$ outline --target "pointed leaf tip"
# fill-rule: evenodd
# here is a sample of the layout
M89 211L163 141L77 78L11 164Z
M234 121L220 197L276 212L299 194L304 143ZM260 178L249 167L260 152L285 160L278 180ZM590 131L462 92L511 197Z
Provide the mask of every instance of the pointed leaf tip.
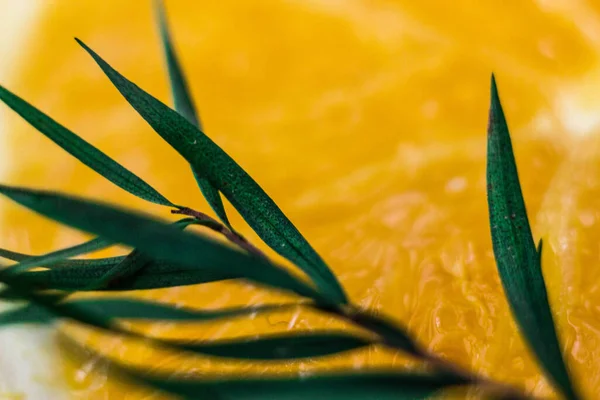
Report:
M118 90L147 123L188 161L195 169L209 180L231 203L265 243L278 253L292 262L306 273L325 296L336 303L347 303L348 299L337 278L324 261L281 210L250 175L213 141L182 116L123 76L86 45L81 43L83 47L97 63Z
M492 74L491 77L490 91L491 97L491 108L497 107L500 106L500 102L497 84L494 74Z

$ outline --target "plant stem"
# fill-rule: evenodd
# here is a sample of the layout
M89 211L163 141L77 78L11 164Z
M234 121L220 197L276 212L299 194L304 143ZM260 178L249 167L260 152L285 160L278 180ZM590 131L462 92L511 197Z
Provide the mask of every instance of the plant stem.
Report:
M519 400L534 399L534 397L528 396L518 389L506 384L494 381L486 377L479 376L463 368L443 359L417 344L407 340L407 334L393 323L385 318L376 316L371 313L361 310L355 306L343 307L332 307L315 305L314 308L337 316L353 324L369 331L379 336L383 345L397 351L410 354L429 364L439 372L451 375L462 379L467 383L472 383L493 394L495 399L509 400Z
M353 305L342 307L334 305L321 305L317 304L312 307L318 310L335 315L348 322L374 333L381 338L381 344L391 349L412 355L429 364L439 372L451 375L462 379L467 383L475 384L487 391L494 394L494 398L505 400L519 400L534 399L509 385L497 382L485 377L479 376L437 356L408 338L407 334L393 322L364 311ZM269 260L265 254L237 232L231 230L215 219L206 214L187 207L181 207L170 212L174 214L181 214L195 218L200 221L209 222L206 226L216 232L221 234L227 239L245 250L249 253L264 259Z
M187 207L182 207L175 210L171 210L171 214L180 214L193 217L200 221L210 222L209 228L216 232L221 234L230 241L252 254L258 257L268 260L268 258L262 251L252 244L240 234L229 229L215 219L206 214Z
M518 389L506 384L494 381L486 377L480 376L475 374L447 361L428 351L424 355L423 360L431 365L437 370L461 377L470 382L474 383L485 390L494 394L494 398L505 400L523 400L534 399L534 398L523 393Z

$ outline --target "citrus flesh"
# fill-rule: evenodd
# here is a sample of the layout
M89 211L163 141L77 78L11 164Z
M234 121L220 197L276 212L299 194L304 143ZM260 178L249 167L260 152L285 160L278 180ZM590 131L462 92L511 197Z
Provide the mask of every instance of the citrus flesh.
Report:
M490 72L495 71L512 135L522 185L535 237L545 239L544 271L566 358L581 391L589 396L600 390L599 320L597 199L600 188L600 144L593 119L584 118L593 107L590 85L600 81L593 31L569 22L599 12L590 2L492 4L465 0L446 5L433 1L225 1L217 2L166 2L172 32L207 134L245 168L266 190L331 266L355 304L387 314L403 324L428 348L459 365L541 396L557 396L519 335L506 303L491 252L485 195L485 145ZM20 50L23 63L8 87L135 172L176 203L209 212L185 161L146 125L72 39L76 35L140 87L170 104L167 79L151 7L145 3L108 0L101 2L58 2L45 6L28 44ZM135 198L94 173L16 117L7 114L9 168L6 183L57 190L121 204L171 219L170 211ZM113 358L133 364L199 375L291 373L375 366L420 367L407 357L375 348L320 360L272 364L189 357L140 346L66 325L63 333ZM340 326L332 320L297 312L200 326L144 325L152 334L210 340L272 331L301 330ZM0 232L4 247L38 254L79 242L87 237L4 201ZM144 291L133 295L202 308L212 308L290 300L239 282ZM106 365L85 354L74 357L64 355L59 361L74 398L147 398L149 392L110 377ZM229 206L233 226L273 256Z

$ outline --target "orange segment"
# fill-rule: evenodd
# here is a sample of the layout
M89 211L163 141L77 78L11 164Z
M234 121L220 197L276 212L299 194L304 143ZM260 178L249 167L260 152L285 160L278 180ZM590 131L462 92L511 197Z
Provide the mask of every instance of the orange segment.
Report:
M599 175L600 165L598 156L600 149L600 139L596 134L581 138L575 143L568 159L559 169L547 193L543 211L540 215L540 225L544 226L547 252L544 259L548 284L554 296L553 303L557 318L575 376L581 381L591 383L600 372L596 360L596 351L600 337L597 303L600 301L597 282L598 274L595 264L598 257L598 193L600 189ZM585 386L589 398L593 398L595 393L594 385Z
M207 132L259 182L328 261L355 303L394 316L434 351L469 369L525 388L530 393L543 396L554 394L522 341L512 321L493 262L485 198L485 131L490 71L495 71L512 133L522 184L536 237L548 237L545 271L568 359L583 390L590 395L600 389L600 371L593 366L595 343L600 338L594 293L597 232L594 211L598 154L597 139L575 140L567 130L558 95L577 87L578 80L598 67L594 44L565 16L563 8L513 1L505 4L465 0L446 5L433 1L225 1L217 2L166 2L173 33ZM167 81L151 7L137 3L108 0L101 2L67 2L45 7L43 17L33 29L35 39L21 50L26 61L9 87L140 175L172 200L208 211L185 162L142 121L71 38L80 37L129 78L164 101L168 101ZM9 183L49 188L124 204L169 218L169 211L135 199L86 168L12 115L9 122L12 159ZM323 360L271 366L167 355L68 327L66 331L117 358L141 364L201 373L246 372L299 372L312 368L359 367L374 365L415 366L407 358L373 350ZM85 236L3 202L1 238L15 250L40 252L75 243ZM294 314L185 329L164 325L149 327L155 333L212 339L274 330L311 329L335 324L327 318ZM141 293L146 297L209 308L270 301L281 298L242 284L218 284ZM75 399L144 398L143 391L106 379L106 370L91 359L63 359ZM236 214L232 225L259 243ZM595 12L580 1L568 10ZM573 149L586 150L582 158Z

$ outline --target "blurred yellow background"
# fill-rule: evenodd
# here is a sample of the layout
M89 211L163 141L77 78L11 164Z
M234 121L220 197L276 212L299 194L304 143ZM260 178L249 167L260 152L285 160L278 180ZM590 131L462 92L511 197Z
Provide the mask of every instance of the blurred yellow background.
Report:
M485 197L485 141L490 73L495 72L511 130L523 189L535 236L545 238L544 271L565 354L583 393L592 398L600 389L600 232L598 228L600 190L599 86L600 2L588 0L489 1L339 0L222 0L218 2L165 0L171 28L207 133L262 185L333 268L355 304L387 313L405 324L430 349L471 370L523 387L530 395L554 396L519 336L510 315L493 262ZM31 1L36 13L1 39L14 45L10 63L0 63L0 82L109 154L176 202L209 211L184 160L156 135L124 100L72 38L77 35L135 83L170 104L166 73L150 1ZM169 218L168 211L132 197L81 164L3 107L3 182L25 186L49 188L128 205ZM407 360L372 350L319 362L307 361L291 365L234 365L212 359L190 360L124 345L120 341L87 335L83 338L118 358L185 371L306 371L314 367L385 365L406 366ZM0 246L37 254L81 241L85 236L1 201ZM159 398L107 380L104 367L90 359L75 361L57 355L70 399ZM278 300L272 294L241 284L213 284L204 286L163 290L140 295L207 308ZM295 314L274 320L238 321L208 328L184 330L195 337L213 338L274 329L310 329L331 322ZM237 215L233 226L259 243ZM154 326L152 333L183 334L170 326ZM0 11L16 7L18 0L0 0ZM60 385L59 380L38 376L45 384ZM26 392L27 385L10 389Z

